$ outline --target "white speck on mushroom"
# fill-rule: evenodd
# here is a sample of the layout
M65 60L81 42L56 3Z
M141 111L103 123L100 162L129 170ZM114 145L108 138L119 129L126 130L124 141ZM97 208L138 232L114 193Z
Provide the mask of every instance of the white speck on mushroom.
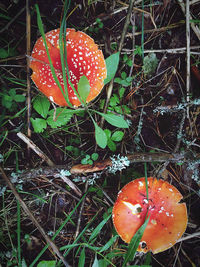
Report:
M143 187L144 183L143 185L143 182L139 181L139 186L142 187Z
M88 76L91 74L91 71L89 71L85 74Z
M169 191L173 192L173 189L169 188Z
M49 97L50 101L54 102L54 100L52 96Z
M169 212L166 212L166 215L169 216Z

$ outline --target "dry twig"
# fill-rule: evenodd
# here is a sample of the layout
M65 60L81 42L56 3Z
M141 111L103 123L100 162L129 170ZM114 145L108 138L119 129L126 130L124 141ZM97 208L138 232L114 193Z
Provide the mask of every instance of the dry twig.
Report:
M32 140L31 140L22 133L20 132L16 134L18 135L17 136L22 140L37 154L49 165L47 166L51 166L51 167L55 166L55 165L44 152L43 152L34 144Z

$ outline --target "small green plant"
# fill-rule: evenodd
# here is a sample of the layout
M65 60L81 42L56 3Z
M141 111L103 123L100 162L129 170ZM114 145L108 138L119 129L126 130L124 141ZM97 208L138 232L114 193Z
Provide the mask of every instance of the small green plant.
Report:
M123 63L130 67L134 64L133 63L132 59L129 58L127 54L124 54L122 59Z
M142 56L142 50L141 46L136 46L138 45L135 46L134 55L137 55Z
M5 90L4 88L2 93L0 93L1 98L1 102L2 106L11 111L16 111L17 107L18 107L18 103L25 102L26 99L24 95L22 94L17 94L16 89L15 90L14 88L7 91L6 88Z
M0 59L4 59L10 57L18 55L17 54L17 52L15 48L9 48L8 46L8 49L2 48L0 48Z
M89 27L88 31L89 29L89 32L94 33L92 32L97 33L98 33L100 29L102 29L104 25L100 18L98 18L97 17L95 26L93 26Z
M78 157L82 155L83 154L83 150L82 152L78 147L71 145L69 145L65 147L65 150L69 153L70 153L71 156L76 159Z
M60 127L67 124L70 120L73 115L74 114L84 112L81 110L73 110L65 108L58 107L56 110L52 109L50 109L50 104L49 100L45 97L41 96L37 96L34 100L33 103L33 107L36 112L41 116L40 118L36 117L35 118L31 117L31 122L33 126L35 132L40 133L44 131L47 127L47 125L51 126L51 128L55 128Z
M112 98L111 96L108 108L109 111L118 113L119 114L131 114L131 111L128 105L122 104L125 92L126 89L124 87L120 87L118 90L118 95L117 93L113 93ZM105 99L102 99L100 102L100 109L103 109L105 103Z
M94 161L96 161L97 160L99 156L98 153L92 153L91 155L87 154L85 156L81 161L81 164L85 164L83 165L87 164L92 165Z
M115 131L112 135L112 133L109 129L105 129L104 132L106 133L107 139L107 145L109 149L113 152L117 151L116 150L116 143L114 142L119 142L123 139L124 133L124 132L116 130L118 131Z
M127 87L131 85L133 78L134 77L128 77L126 73L127 72L122 72L121 75L121 77L118 77L114 79L114 82L119 84L125 87Z

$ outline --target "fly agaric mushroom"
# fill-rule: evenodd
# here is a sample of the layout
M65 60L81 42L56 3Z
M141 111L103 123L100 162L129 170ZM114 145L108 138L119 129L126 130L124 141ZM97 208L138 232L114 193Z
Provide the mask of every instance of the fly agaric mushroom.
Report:
M144 252L151 251L155 254L168 249L174 245L183 234L187 226L187 211L185 203L180 203L182 196L180 192L176 188L165 181L150 177L148 180L148 199L147 201L145 178L136 179L124 186L120 192L114 205L112 216L114 225L119 235L125 242L129 243L134 235L144 222L147 214L150 218L141 240L138 251Z
M89 102L95 98L100 92L103 87L105 78L107 74L105 60L102 52L94 42L94 40L85 33L78 31L77 32L73 29L66 29L66 39L67 61L70 79L76 90L79 80L82 76L86 76L90 84L90 92L87 98L86 102ZM49 98L49 100L61 106L68 106L68 105L61 91L55 81L51 72L48 58L42 37L40 37L35 44L32 52L32 56L30 66L33 72L31 78L40 91ZM60 55L59 38L60 29L56 29L49 32L45 35L49 52L56 75L64 91L63 75ZM81 104L70 85L67 76L67 84L69 101L72 105L77 107Z

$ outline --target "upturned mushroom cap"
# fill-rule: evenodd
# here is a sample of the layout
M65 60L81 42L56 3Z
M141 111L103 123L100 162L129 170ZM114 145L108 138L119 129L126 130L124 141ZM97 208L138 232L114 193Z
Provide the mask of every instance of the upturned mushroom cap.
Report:
M99 50L93 39L83 32L77 31L77 32L73 29L67 29L66 34L67 64L68 64L70 79L76 90L79 80L82 76L86 76L88 78L90 85L90 92L87 98L86 102L89 102L95 98L100 92L103 87L105 78L107 74L105 61L101 50ZM33 73L31 77L38 89L53 102L61 106L67 106L65 98L54 80L53 76L50 69L49 62L42 37L40 37L35 44L32 53L32 57L30 67L32 69ZM49 32L45 35L49 51L54 68L59 81L64 91L64 87L61 63L59 41L59 36L60 30L56 29ZM81 104L70 85L67 78L68 95L70 101L73 106L78 106Z
M165 181L150 177L148 180L149 203L147 199L146 194L145 178L141 178L134 180L123 187L119 193L113 209L113 222L117 232L125 242L129 243L136 232L144 222L147 211L150 218L141 240L138 250L144 252L151 251L155 254L168 249L174 245L181 237L185 231L187 226L187 211L185 203L180 203L182 196L180 192L176 188Z

